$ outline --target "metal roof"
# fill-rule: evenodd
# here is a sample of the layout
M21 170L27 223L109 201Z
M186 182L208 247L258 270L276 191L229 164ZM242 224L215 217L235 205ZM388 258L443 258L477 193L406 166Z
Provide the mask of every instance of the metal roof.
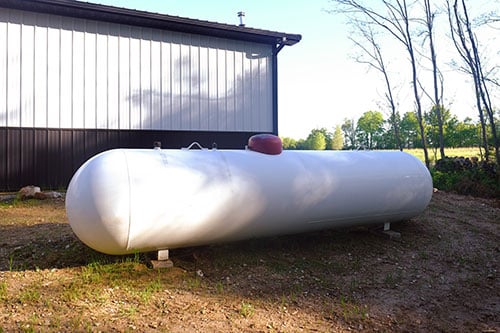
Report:
M156 13L78 1L70 0L0 0L0 7L23 10L101 21L167 30L197 34L275 45L273 46L293 45L297 43L301 40L301 35L284 33L233 25L186 18Z

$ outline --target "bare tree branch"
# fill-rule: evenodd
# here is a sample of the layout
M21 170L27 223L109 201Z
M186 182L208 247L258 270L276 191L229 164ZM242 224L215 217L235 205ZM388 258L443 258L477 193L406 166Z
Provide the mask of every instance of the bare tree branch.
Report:
M481 123L482 137L486 158L487 160L489 150L486 131L486 124L484 114L485 111L490 124L491 133L493 137L495 149L495 156L498 164L500 167L500 157L499 142L497 134L494 113L487 83L489 82L484 72L477 41L477 37L474 33L465 0L461 0L460 7L458 0L454 0L453 6L451 6L449 0L447 0L448 13L452 38L456 48L463 60L467 66L467 70L473 78L476 101L476 105Z
M432 100L434 105L434 109L436 113L438 124L438 135L440 154L441 158L445 158L444 143L443 120L441 112L441 108L442 88L443 82L441 79L441 87L439 84L439 72L437 64L437 57L435 49L434 40L434 26L435 12L432 11L431 6L429 0L424 0L425 16L425 23L427 36L429 43L430 57L432 65L432 71L434 94Z
M382 0L383 7L387 11L383 14L356 0L333 0L343 8L340 12L355 14L362 17L364 21L377 26L402 44L408 53L411 65L412 81L412 85L415 101L417 118L423 147L426 166L430 168L430 164L426 142L426 135L423 121L421 99L418 82L416 52L413 45L413 41L412 32L410 28L411 19L409 14L407 0Z

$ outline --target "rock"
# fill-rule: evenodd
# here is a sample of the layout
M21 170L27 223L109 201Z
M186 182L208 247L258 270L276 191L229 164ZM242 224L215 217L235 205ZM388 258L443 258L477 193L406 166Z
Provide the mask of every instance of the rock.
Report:
M20 189L18 193L19 198L22 200L30 199L35 197L35 194L41 192L41 191L40 187L39 187L31 185L30 186L26 186Z
M4 202L13 201L15 198L16 200L17 195L15 194L3 194L1 195L0 196L0 202Z
M63 197L63 193L58 192L54 191L49 191L51 192L46 192L44 193L48 193L49 197L55 199L57 198L61 198Z
M36 199L41 200L47 199L47 198L44 192L36 192L33 197Z
M58 192L53 191L50 191L46 192L39 192L35 193L34 198L41 200L50 199L54 199L63 197L62 196L62 194Z
M59 192L54 191L50 191L42 192L40 188L41 187L31 185L29 186L23 187L18 193L17 195L19 199L24 200L33 198L41 200L50 199L62 198L63 194Z

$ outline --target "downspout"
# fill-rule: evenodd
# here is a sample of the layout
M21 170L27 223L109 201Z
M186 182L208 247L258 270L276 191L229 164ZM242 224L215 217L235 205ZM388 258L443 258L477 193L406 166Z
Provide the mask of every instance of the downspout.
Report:
M277 58L278 54L283 48L286 44L287 39L284 36L276 45L273 49L272 58L272 99L273 103L272 108L272 117L273 127L272 132L274 135L278 135L278 62Z

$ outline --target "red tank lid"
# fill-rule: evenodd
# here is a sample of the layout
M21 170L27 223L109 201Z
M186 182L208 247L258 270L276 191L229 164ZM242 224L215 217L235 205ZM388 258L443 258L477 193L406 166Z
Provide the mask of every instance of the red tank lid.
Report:
M278 136L270 134L257 134L250 137L248 141L248 148L253 151L271 155L278 155L283 151L282 145L282 141Z

